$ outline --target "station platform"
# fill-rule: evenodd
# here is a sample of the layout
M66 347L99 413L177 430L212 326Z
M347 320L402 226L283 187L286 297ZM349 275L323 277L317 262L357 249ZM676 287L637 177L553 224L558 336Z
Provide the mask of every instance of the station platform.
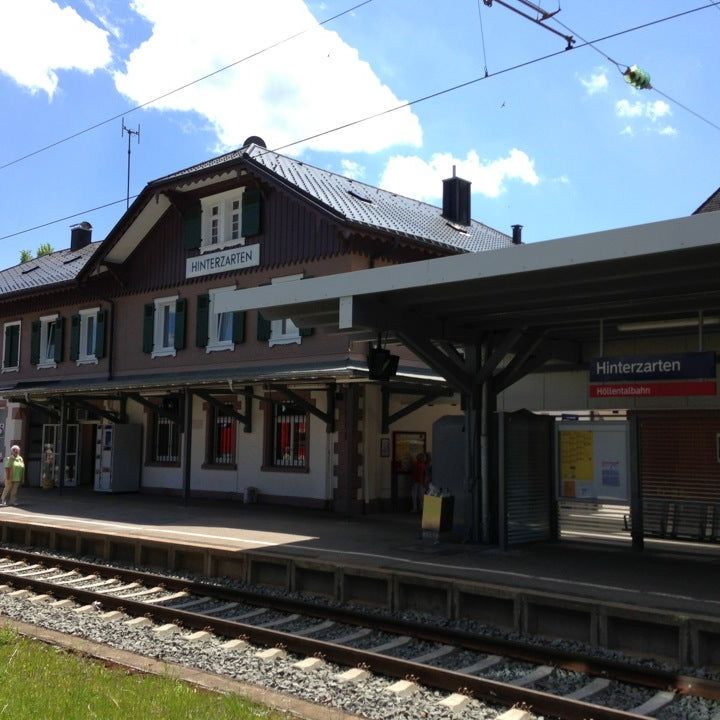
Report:
M437 545L421 540L419 514L383 514L346 518L321 511L196 499L186 506L180 498L133 494L99 494L86 489L45 490L22 487L17 507L0 507L0 524L69 531L204 549L209 548L228 554L252 553L267 558L275 556L345 568L355 568L490 585L522 592L532 591L602 603L619 603L632 607L706 616L720 620L720 550L718 546L648 541L645 551L633 551L627 544L585 543L577 540L538 544L504 552L478 545L442 541Z

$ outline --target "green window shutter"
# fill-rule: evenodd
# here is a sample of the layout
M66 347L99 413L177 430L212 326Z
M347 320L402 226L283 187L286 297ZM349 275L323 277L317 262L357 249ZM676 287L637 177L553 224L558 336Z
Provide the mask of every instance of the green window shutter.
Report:
M20 325L16 325L11 328L11 367L19 366L20 340Z
M260 341L269 341L271 334L271 322L265 318L258 310L257 317L257 339Z
M41 321L33 321L31 327L31 364L36 365L39 363L40 349Z
M72 362L78 360L79 356L80 335L81 319L80 314L71 316L70 331L70 339L69 358Z
M206 347L209 339L209 294L204 294L197 297L196 332L196 347Z
M182 236L183 244L186 250L190 250L198 248L201 243L201 203L197 201L183 211L183 223Z
M105 347L106 331L108 316L108 309L102 309L98 311L96 319L95 358L100 359L105 356Z
M310 327L305 327L303 328L299 328L299 333L301 337L306 337L311 336L314 332L314 328Z
M246 188L242 197L242 210L241 233L243 237L249 237L261 233L261 212L262 208L260 191L253 188Z
M19 357L19 326L15 325L5 328L4 347L4 367L8 368L17 366Z
M175 314L175 329L174 346L176 350L181 350L185 348L186 324L186 312L187 302L185 298L181 298L176 301Z
M238 311L233 313L233 343L237 344L244 343L245 339L245 311Z
M151 353L154 345L154 313L155 315L154 303L149 303L144 305L143 316L143 323L142 348L144 353Z
M64 317L58 316L56 323L55 338L54 359L55 363L59 363L63 361L64 341Z

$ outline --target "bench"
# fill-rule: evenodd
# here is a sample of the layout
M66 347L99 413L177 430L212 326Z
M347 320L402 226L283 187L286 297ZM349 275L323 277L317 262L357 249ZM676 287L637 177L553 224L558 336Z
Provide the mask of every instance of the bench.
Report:
M689 500L685 501L655 498L646 498L643 502L644 536L674 539L686 539L704 542L720 542L720 503ZM631 520L626 514L623 519L625 531L631 532Z

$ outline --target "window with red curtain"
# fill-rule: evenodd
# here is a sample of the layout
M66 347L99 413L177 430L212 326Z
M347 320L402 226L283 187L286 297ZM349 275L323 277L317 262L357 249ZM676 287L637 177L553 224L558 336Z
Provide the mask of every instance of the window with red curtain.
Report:
M214 465L235 465L235 419L229 415L225 415L215 407L211 407L208 412L208 436L207 463Z
M308 413L298 405L290 401L273 404L272 435L271 464L276 467L291 468L307 468L307 445Z

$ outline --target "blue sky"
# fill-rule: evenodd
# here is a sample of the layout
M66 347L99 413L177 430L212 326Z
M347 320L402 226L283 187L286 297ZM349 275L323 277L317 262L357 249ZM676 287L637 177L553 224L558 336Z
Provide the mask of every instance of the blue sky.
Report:
M717 161L720 142L720 100L716 77L720 56L720 4L595 44L598 51L588 46L564 52L565 40L495 3L489 8L480 0L371 0L321 27L319 23L358 4L361 0L205 0L201 3L184 0L4 0L0 5L0 167L0 268L17 264L21 248L34 251L44 242L59 250L69 245L69 226L85 218L94 225L94 239L102 239L125 211L127 144L118 118L18 162L20 158L125 112L125 124L141 131L139 146L133 138L130 192L136 195L148 181L237 147L250 135L260 135L273 149L479 78L477 82L360 124L281 150L311 163L413 197L439 205L442 179L456 171L473 182L473 217L508 233L512 224L523 224L525 241L530 242L687 215L720 185ZM708 0L564 1L556 18L573 31L578 44L710 4ZM302 31L299 36L135 112L130 109ZM633 63L649 71L655 90L637 91L625 82L620 72ZM10 237L6 236L77 213L76 217ZM503 70L553 53L557 55L508 72ZM556 0L542 0L545 10L557 9ZM566 35L570 32L553 21L546 22ZM102 211L89 209L116 202Z

